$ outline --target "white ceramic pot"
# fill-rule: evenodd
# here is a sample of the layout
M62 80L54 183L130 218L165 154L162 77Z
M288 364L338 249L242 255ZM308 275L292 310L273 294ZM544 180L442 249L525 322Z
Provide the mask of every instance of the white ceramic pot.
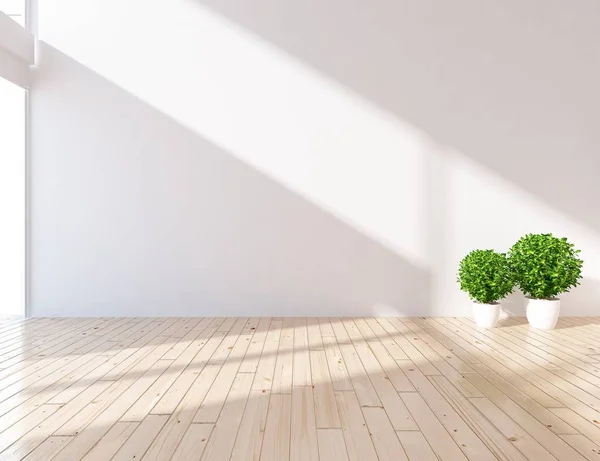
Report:
M475 302L473 304L473 315L476 323L479 327L486 328L493 328L496 324L499 318L500 310L500 303L487 304Z
M560 309L560 299L539 299L527 298L526 311L527 318L531 327L538 329L549 330L553 329L555 327L559 317Z

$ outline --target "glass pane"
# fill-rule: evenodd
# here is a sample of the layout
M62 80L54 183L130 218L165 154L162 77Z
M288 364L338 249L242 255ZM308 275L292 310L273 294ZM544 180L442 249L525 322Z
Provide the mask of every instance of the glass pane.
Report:
M2 11L6 14L11 15L13 14L18 15L25 15L25 0L0 0L0 11Z
M25 90L5 80L0 78L0 148L0 317L24 316L25 301L25 151L25 129L26 125L25 102Z
M25 0L0 0L0 10L9 16L13 19L18 23L24 27L25 17Z

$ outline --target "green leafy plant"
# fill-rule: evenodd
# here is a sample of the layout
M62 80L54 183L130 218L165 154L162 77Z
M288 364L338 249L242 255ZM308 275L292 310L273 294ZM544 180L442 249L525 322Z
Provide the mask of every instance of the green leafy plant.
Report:
M526 296L537 299L551 299L562 293L568 292L571 288L577 286L581 277L581 270L583 262L579 257L580 250L576 250L573 245L565 238L559 238L549 234L527 234L514 244L509 253L509 262L517 284Z
M514 282L508 261L505 254L495 252L492 250L474 250L465 257L460 263L458 274L458 280L461 290L467 292L471 299L478 302L487 304L496 302L512 292L514 286Z

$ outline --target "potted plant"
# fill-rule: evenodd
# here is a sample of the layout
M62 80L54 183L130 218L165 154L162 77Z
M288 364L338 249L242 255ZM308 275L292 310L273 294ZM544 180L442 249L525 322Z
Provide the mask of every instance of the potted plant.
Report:
M473 301L473 312L475 321L478 326L485 328L493 328L498 321L500 310L499 300L511 293L514 287L514 281L506 255L492 250L474 250L465 257L460 263L458 274L458 280L461 289L467 293Z
M557 296L568 291L579 284L583 262L579 257L580 252L565 238L558 238L550 234L528 234L515 243L509 252L509 262L517 284L527 298L526 313L530 325L535 328L548 330L554 328L558 320L560 309L560 301Z

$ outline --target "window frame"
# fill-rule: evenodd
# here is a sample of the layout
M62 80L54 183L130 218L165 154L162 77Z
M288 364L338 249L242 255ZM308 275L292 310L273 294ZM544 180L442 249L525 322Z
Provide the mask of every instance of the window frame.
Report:
M34 72L32 67L35 63L35 52L37 21L37 0L25 0L24 9L24 28L3 12L1 20L8 18L30 34L22 33L15 29L14 24L8 24L12 32L7 40L0 42L0 50L5 56L6 62L12 62L15 68L19 68L24 71L25 78L21 80L0 75L0 78L5 78L25 90L24 102L25 106L24 116L25 148L23 165L25 169L24 214L25 218L24 255L24 303L22 314L24 318L30 318L31 282L31 218L31 186L31 116L31 98L30 91Z

